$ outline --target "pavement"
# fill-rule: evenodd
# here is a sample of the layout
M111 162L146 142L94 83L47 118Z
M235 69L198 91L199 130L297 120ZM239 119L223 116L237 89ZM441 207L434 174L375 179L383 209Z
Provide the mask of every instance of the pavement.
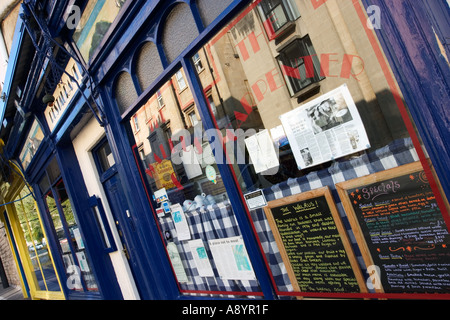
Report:
M11 286L7 288L3 288L3 287L0 282L0 301L3 300L31 300L28 298L24 298L24 296L20 287L15 287Z

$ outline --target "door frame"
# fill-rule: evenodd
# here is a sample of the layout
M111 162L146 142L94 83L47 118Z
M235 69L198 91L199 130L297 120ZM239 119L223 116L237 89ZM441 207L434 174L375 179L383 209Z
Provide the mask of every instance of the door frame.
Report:
M137 291L142 300L149 297L145 287L145 276L142 259L139 253L141 249L137 245L140 241L139 237L136 232L135 223L131 217L126 216L126 212L115 212L115 209L111 203L110 194L106 186L107 182L116 177L119 179L119 185L121 189L122 195L126 202L127 211L129 212L130 206L124 188L122 184L122 180L117 168L117 164L115 163L105 171L103 171L101 165L98 153L99 149L106 143L111 147L108 138L105 136L97 141L91 151L92 156L95 164L95 169L99 178L99 185L105 197L104 201L108 202L109 211L110 217L114 220L114 224L119 235L120 243L116 243L117 250L124 254L127 263ZM111 155L113 153L111 148Z

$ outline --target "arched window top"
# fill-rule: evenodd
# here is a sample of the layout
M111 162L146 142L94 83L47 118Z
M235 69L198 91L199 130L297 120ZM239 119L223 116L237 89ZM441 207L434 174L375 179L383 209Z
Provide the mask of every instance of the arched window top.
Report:
M214 21L217 16L227 8L234 0L222 0L218 1L204 0L197 0L196 3L204 25L205 27Z
M162 63L160 57L156 44L150 41L146 41L140 48L136 53L135 58L135 68L136 76L138 80L141 91L145 91L159 75L163 72L164 68Z

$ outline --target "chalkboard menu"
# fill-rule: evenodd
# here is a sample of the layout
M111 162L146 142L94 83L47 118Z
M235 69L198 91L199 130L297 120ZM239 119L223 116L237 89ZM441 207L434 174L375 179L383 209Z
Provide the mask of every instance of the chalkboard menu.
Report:
M326 187L293 196L272 201L264 209L287 270L295 291L304 292L349 293L366 292L362 275L341 222L329 189Z
M381 173L350 181L337 185L338 191L341 197L353 228L361 231L355 233L361 245L366 264L377 271L379 284L373 283L373 288L381 292L392 293L450 293L450 239L449 232L424 172L419 162Z

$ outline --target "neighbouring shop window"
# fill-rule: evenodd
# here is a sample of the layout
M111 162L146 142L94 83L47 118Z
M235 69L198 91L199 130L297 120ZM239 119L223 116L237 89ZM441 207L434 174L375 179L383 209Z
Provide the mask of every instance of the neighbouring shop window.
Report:
M28 188L24 187L16 198L14 203L16 210L27 246L28 249L28 253L34 273L33 279L38 291L43 291L60 292L61 290L55 270L52 258L50 254L47 239L43 229L39 215L36 208L36 203Z
M63 281L68 287L69 290L83 292L89 291L94 292L98 292L98 286L93 274L92 266L86 253L86 249L80 229L78 225L75 213L72 209L72 205L69 198L64 182L61 177L61 173L55 157L49 165L39 183L39 187L44 195L44 200L49 217L51 221L51 227L58 245L58 252L64 265L67 278Z
M73 38L79 50L85 61L89 61L100 45L104 37L126 1L124 0L90 0L88 2L74 33Z
M24 169L26 170L37 151L44 137L44 134L37 120L34 120L31 128L19 157L19 158Z
M332 16L325 11L304 6L305 10L295 24L308 26L307 34L300 28L281 40L271 38L265 27L265 22L254 7L250 7L209 40L199 52L212 68L198 72L197 79L207 96L198 97L207 103L217 126L213 131L221 135L227 154L227 163L232 167L265 255L268 269L272 272L274 286L279 296L290 296L292 292L341 293L382 292L381 284L369 276L376 274L383 278L387 292L446 292L450 289L449 262L450 252L446 249L450 240L447 227L428 234L434 225L443 226L442 208L437 208L424 172L419 170L402 176L401 169L419 160L410 135L401 119L399 107L370 44L351 55L344 49L349 43L336 45L335 39L356 39L367 36L360 20L352 21L360 27L349 29L339 24L345 18ZM380 262L376 265L358 264L349 252L341 248L354 230L347 225L345 232L340 232L340 218L350 216L350 211L362 213L360 219L366 223L365 236L378 260L391 259L389 264ZM274 28L279 28L288 21L286 1L260 1L267 18L274 17ZM423 270L423 259L430 259L444 268L420 280L404 280L405 274L400 268ZM337 193L338 184L356 179L361 183L348 185L340 194L348 198L353 207L343 205L344 199L330 196ZM353 248L365 248L363 241L353 240ZM411 237L405 231L409 226L418 238ZM415 199L422 204L416 206L405 199ZM426 247L437 252L426 255ZM193 68L197 59L195 54L192 58ZM371 278L366 284L362 276ZM428 286L434 281L440 285Z
M183 91L176 91L173 86L182 79L180 70L150 98L142 103L142 107L133 115L132 119L150 115L150 121L138 132L134 132L134 141L129 142L136 147L134 151L145 181L144 186L150 189L147 194L152 194L156 203L155 214L180 291L184 294L201 294L244 296L262 296L261 291L226 190L219 167L212 151L214 147L205 139L200 117L192 103L193 95L187 86ZM165 108L159 108L159 96L164 96ZM129 123L133 127L133 119Z

